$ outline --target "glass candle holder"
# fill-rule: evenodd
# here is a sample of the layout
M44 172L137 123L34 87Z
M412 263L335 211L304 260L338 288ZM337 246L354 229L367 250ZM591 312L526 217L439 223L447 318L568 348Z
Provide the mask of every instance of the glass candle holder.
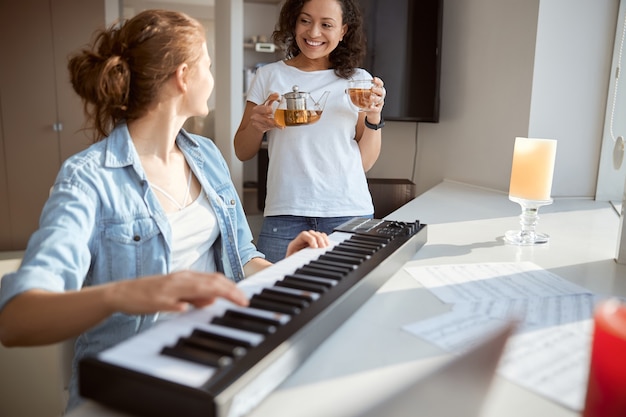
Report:
M520 220L521 230L510 230L505 233L505 240L509 243L519 245L531 245L547 243L549 240L549 235L542 233L536 233L536 226L539 218L538 213L539 207L551 204L553 200L543 200L539 201L535 200L528 200L509 196L509 199L517 203L521 206L522 212L520 216Z

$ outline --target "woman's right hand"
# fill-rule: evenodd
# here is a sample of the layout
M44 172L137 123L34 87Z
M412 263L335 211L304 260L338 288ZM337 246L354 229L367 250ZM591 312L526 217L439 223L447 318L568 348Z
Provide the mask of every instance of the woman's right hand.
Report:
M130 314L150 314L162 311L182 312L190 305L197 307L205 307L221 297L243 307L248 305L247 297L235 284L220 273L204 273L189 271L181 271L166 275L152 276L97 285L74 291L56 292L34 289L21 293L8 302L0 312L0 342L6 346L32 346L56 343L77 335L97 325L114 313L119 312Z
M280 94L276 93L271 93L263 104L257 104L250 101L247 101L239 128L235 134L234 141L234 147L236 156L242 161L246 161L251 159L257 155L261 147L264 135L266 131L276 128L283 128L274 120L274 111L273 106L280 98Z
M169 311L178 312L186 310L189 305L200 308L211 304L218 298L223 298L241 306L248 306L247 296L233 282L220 273L204 273L192 271L179 271L166 275L152 276L112 283L107 295L108 302L113 311L117 311L129 314L149 314L161 311Z
M250 117L250 123L253 128L263 133L264 133L273 128L284 128L275 122L274 115L274 110L272 105L280 100L280 94L276 93L271 93L263 104L256 105L252 109L252 113Z

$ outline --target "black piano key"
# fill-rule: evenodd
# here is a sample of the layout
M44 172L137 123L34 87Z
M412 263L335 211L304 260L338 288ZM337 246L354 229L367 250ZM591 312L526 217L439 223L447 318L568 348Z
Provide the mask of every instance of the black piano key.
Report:
M337 246L333 248L332 253L344 256L347 256L356 257L364 260L372 258L370 253L363 253L363 251L359 251L351 250L345 248L339 247L337 247Z
M333 253L332 250L321 255L320 254L319 260L327 260L349 264L357 265L363 262L364 259L359 257L355 257L342 255Z
M286 323L291 320L291 315L277 312L271 312L264 310L254 308L246 307L231 307L230 310L238 311L244 314L267 319L272 322L274 322L278 325L282 325Z
M246 312L232 310L228 310L224 313L224 317L245 319L246 320L256 321L262 323L275 326L277 327L283 324L280 320L276 318L262 317L255 315L244 313Z
M335 255L344 257L349 258L354 258L354 259L359 261L359 263L363 261L368 258L366 256L362 254L354 253L347 252L336 246L331 250L327 252L326 252L321 256L328 255Z
M307 282L303 280L285 279L287 278L276 282L274 285L280 287L285 287L292 288L320 293L325 293L328 288L324 285L311 282Z
M200 329L194 329L190 336L196 338L205 338L211 340L221 341L228 344L249 348L253 346L253 344L246 340L239 339Z
M252 307L262 309L269 311L281 312L287 314L296 315L300 313L301 309L293 305L286 304L266 299L261 298L256 295L250 298L249 306Z
M359 248L369 250L374 250L376 251L382 248L384 245L380 243L376 242L366 242L358 241L346 240L342 242L337 246L343 246Z
M225 367L230 365L234 362L231 357L221 354L212 352L184 344L185 343L177 343L174 347L166 346L161 350L161 354L178 358L178 359L182 359L196 363L219 368Z
M223 316L221 317L216 317L212 319L212 323L235 328L252 332L263 334L265 335L275 333L277 329L276 326L264 323L258 321L241 318L227 317Z
M338 250L355 253L357 254L370 255L374 254L377 250L373 248L368 248L360 246L351 245L342 243L334 247L334 250Z
M233 357L243 357L248 350L243 346L231 343L199 336L191 336L179 339L179 343L206 350L227 355Z
M338 281L337 279L328 278L315 276L310 274L299 274L295 273L291 274L285 276L283 280L295 280L314 283L322 285L328 288L336 285Z
M317 268L310 266L304 266L299 268L294 272L297 274L301 274L310 275L318 277L322 277L340 280L345 277L346 273L329 270L321 268Z
M265 288L262 292L268 293L272 293L280 295L284 295L287 294L306 301L306 302L310 303L320 298L320 294L314 292L306 291L284 287L273 287L269 288Z
M298 309L303 309L309 306L309 301L304 298L300 296L282 293L277 293L269 288L264 288L258 296L260 298L297 307Z
M322 259L320 256L317 260L310 262L310 265L326 265L336 267L340 267L347 268L348 271L352 271L357 269L359 265L353 264L348 264L344 262L340 262L332 260L326 259Z
M389 237L380 236L364 235L353 235L349 240L349 241L366 243L373 243L380 244L384 246L385 245L390 241Z
M329 271L332 271L344 274L348 274L350 272L354 270L353 265L335 265L335 263L330 261L313 260L304 266L311 267L317 269L321 269Z

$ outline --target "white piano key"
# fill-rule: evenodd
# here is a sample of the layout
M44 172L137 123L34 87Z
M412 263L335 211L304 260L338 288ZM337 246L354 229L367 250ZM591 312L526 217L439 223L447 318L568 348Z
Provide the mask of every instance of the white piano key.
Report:
M305 295L313 300L317 300L320 298L320 294L318 293L307 291L292 288L284 287L272 287L273 290L282 292L288 295L292 295L301 296Z
M262 318L266 318L271 320L275 320L281 324L285 324L292 318L289 315L282 313L258 309L251 307L246 307L234 306L228 310L238 311L243 313Z
M264 336L260 334L238 329L211 323L196 323L193 329L204 330L209 331L220 335L229 337L233 338L247 342L253 346L257 346L264 340Z

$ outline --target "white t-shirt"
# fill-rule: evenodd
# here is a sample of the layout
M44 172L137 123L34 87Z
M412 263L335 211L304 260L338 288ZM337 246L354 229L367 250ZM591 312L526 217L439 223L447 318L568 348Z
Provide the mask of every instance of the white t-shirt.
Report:
M358 113L350 105L345 91L348 85L348 81L335 75L333 70L303 71L279 61L259 68L248 91L247 100L257 104L263 103L272 92L282 94L290 92L295 84L301 92L309 92L313 100L318 100L325 91L330 91L320 121L310 125L273 129L267 132L269 161L267 183L267 193L264 216L289 215L316 217L331 217L371 215L374 210L357 142L354 138ZM353 78L372 78L368 72L358 68Z

